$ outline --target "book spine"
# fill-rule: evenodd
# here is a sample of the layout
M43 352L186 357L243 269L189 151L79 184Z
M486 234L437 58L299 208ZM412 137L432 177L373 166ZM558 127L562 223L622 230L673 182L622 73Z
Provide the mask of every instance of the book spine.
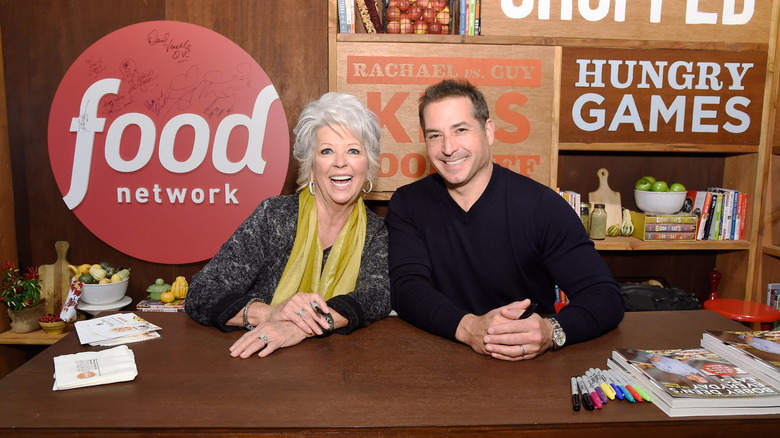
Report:
M695 240L696 236L696 232L646 232L643 240Z
M338 0L337 4L338 16L339 29L339 33L350 33L350 27L347 18L347 6L346 4L347 0Z
M672 216L655 215L651 216L645 216L645 224L696 224L697 218L696 216Z
M460 0L459 35L466 35L467 28L468 6L468 0Z
M744 239L744 230L745 224L747 220L746 211L747 213L747 209L748 193L742 193L740 197L740 213L741 219L739 229L739 240Z
M476 0L469 0L468 27L467 35L475 35L474 31Z
M475 16L474 35L481 35L481 1L483 0L476 0L475 12Z
M708 201L707 219L705 223L703 237L702 235L702 240L709 240L711 237L711 231L713 219L715 215L715 208L717 197L715 193L709 192L709 203Z
M742 194L738 191L734 191L733 193L732 214L732 218L730 232L730 240L739 240L739 233L738 229L739 225L739 200Z
M713 195L715 201L715 205L713 209L714 213L710 233L709 240L719 240L721 223L722 212L723 202L723 193L717 193Z
M731 232L731 225L733 206L732 204L733 200L733 192L729 191L725 191L723 195L723 210L722 217L721 236L721 240L731 240L730 234Z
M644 229L649 232L692 232L696 230L696 224L693 223L689 224L659 224L647 224Z
M184 309L178 308L173 308L147 307L143 307L141 308L137 308L138 311L143 312L166 312L171 313L184 311Z

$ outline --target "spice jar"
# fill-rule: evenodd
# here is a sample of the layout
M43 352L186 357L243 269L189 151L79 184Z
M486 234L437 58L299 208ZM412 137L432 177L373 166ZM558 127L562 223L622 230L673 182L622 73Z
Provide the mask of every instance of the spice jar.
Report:
M604 204L595 204L590 220L590 231L589 235L591 239L597 240L601 240L605 238L606 232L607 216Z
M586 205L584 205L580 207L580 218L583 225L586 231L586 233L590 233L590 226L589 207Z

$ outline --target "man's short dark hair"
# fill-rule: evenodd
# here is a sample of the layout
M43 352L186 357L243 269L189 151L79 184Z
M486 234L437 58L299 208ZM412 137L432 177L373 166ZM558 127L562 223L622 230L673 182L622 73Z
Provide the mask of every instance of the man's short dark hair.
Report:
M484 96L476 87L466 80L456 80L448 79L440 82L427 88L424 93L419 99L419 118L423 131L425 130L425 123L423 115L425 109L429 104L453 97L463 97L467 98L471 101L473 110L473 115L480 124L483 129L489 116L489 111L487 103Z

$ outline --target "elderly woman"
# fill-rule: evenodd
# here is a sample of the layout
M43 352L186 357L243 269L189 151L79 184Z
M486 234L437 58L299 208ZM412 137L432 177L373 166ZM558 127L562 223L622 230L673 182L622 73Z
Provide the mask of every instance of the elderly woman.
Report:
M201 324L215 326L224 331L243 329L249 330L229 348L232 356L246 358L259 351L258 356L265 357L277 349L295 345L308 338L326 336L334 332L346 334L387 316L390 311L390 304L387 256L387 232L383 220L365 207L362 195L371 191L379 166L380 141L381 131L375 115L353 96L335 93L328 93L305 107L295 129L294 157L299 161L299 194L278 196L263 201L200 272L193 277L185 304L186 312Z

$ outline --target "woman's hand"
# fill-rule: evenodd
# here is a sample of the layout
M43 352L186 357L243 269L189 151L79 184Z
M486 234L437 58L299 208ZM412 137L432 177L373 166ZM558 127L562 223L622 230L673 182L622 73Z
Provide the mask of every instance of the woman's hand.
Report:
M325 301L320 295L313 293L307 293L299 292L276 306L272 306L268 317L267 322L276 322L289 321L293 323L308 335L321 335L323 332L322 327L328 327L328 321L313 308L311 302L316 302L324 313L331 313Z
M232 357L248 358L253 354L259 351L258 356L265 357L269 355L274 351L278 349L298 344L309 336L299 327L295 324L289 321L281 321L279 322L268 322L262 324L241 336L229 349Z

